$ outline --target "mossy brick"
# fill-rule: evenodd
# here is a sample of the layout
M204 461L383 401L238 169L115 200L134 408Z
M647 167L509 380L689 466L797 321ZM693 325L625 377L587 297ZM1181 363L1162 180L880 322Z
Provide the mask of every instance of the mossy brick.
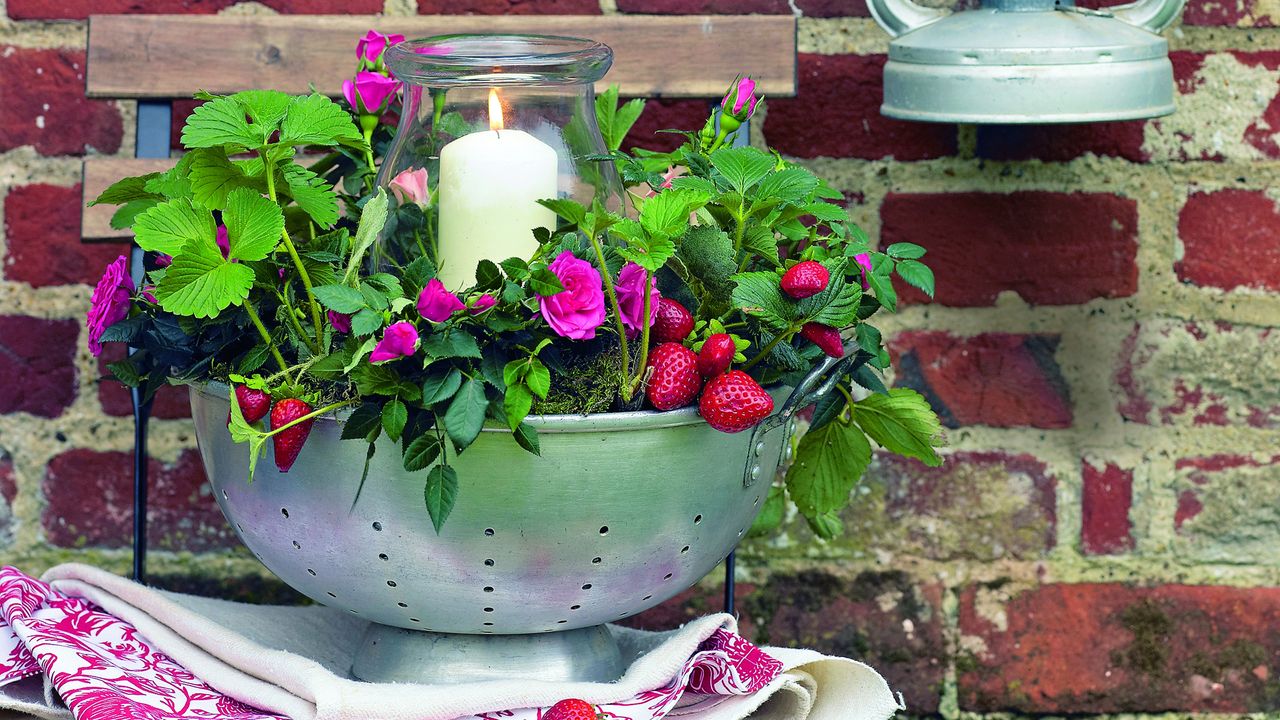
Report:
M1232 290L1240 288L1277 292L1280 288L1280 212L1276 200L1265 191L1232 189L1208 192L1192 191L1179 215L1178 232L1183 251L1174 268L1179 280L1198 286Z
M1123 342L1114 377L1118 413L1128 421L1146 425L1188 427L1243 427L1272 430L1280 425L1280 336L1271 328L1215 321L1194 321L1157 317L1137 322Z
M596 15L601 13L599 0L417 0L417 9L420 14L473 14L496 15L548 14Z
M881 207L881 245L908 241L928 247L927 261L935 271L937 291L932 302L945 306L970 307L994 305L1001 293L1013 293L1031 305L1074 305L1101 298L1130 297L1138 290L1138 211L1136 201L1110 193L1020 191L1006 194L981 192L931 193L889 193ZM924 294L899 282L899 293L907 304L930 301Z
M943 157L954 154L958 148L955 125L907 122L884 117L878 110L882 99L883 67L887 57L880 55L825 55L800 53L797 66L798 96L794 98L766 98L767 111L763 130L768 143L783 154L804 158L825 157L914 160Z
M1275 564L1276 548L1280 546L1280 455L1247 456L1231 453L1178 458L1175 462L1173 476L1162 490L1178 503L1174 521L1176 537L1172 547L1176 554L1193 561L1229 564Z
M757 639L762 643L805 648L864 661L882 673L893 689L903 693L909 713L937 713L946 669L942 591L937 584L920 584L903 572L864 572L849 578L820 569L793 573L774 573L759 591L741 596L742 612L753 619L760 629Z
M123 136L123 121L115 102L85 98L85 54L82 50L59 49L34 49L3 45L0 49L0 141L0 152L30 144L41 155L81 155L91 150L103 153L113 153L120 149Z
M897 372L896 386L912 388L924 395L947 427L978 425L1005 427L1067 428L1072 425L1073 415L1068 387L1054 356L1060 340L1056 335L1037 334L985 333L965 337L943 331L908 331L893 337L889 345Z
M3 275L6 280L28 283L34 287L41 287L72 284L96 284L109 264L122 254L127 254L128 246L122 243L85 243L81 241L80 230L82 195L80 185L68 187L45 184L34 184L11 188L4 198L5 249Z
M960 644L969 659L958 670L957 687L960 710L979 712L1008 712L1041 714L1203 712L1234 713L1280 711L1280 698L1273 679L1280 663L1280 589L1174 585L1145 588L1115 583L1054 584L1027 587L1012 585L971 585L961 591L959 613Z
M42 484L45 506L42 513L42 524L47 541L59 547L126 547L130 545L133 516L132 493L132 454L123 452L105 452L77 447L53 457L46 468ZM149 544L156 549L200 551L237 547L240 543L221 515L205 477L199 453L192 449L183 451L174 463L166 464L154 459L149 460L150 498L148 509Z
M1030 455L995 452L956 452L945 455L942 466L930 469L918 461L879 452L862 481L864 486L843 514L847 535L835 544L882 555L904 555L942 561L970 560L1031 559L1042 557L1055 546L1057 515L1055 490L1058 480L1045 463Z
M47 320L29 316L13 315L0 315L0 395L0 414L21 412L40 417L51 418L61 415L76 398L78 374L75 361L81 326L76 320Z
M18 20L84 20L91 14L207 14L216 13L240 2L242 0L8 0L7 7L9 17ZM371 14L383 12L384 0L257 0L268 8L281 13L320 14Z

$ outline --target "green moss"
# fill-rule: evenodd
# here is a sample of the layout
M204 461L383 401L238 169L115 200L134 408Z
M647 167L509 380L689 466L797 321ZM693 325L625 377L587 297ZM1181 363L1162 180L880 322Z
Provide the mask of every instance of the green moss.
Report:
M545 358L553 376L551 391L545 400L535 400L532 410L533 414L583 414L605 412L616 407L621 376L621 356L616 343L601 340L574 348L579 351L572 354L565 353Z
M1168 640L1172 632L1174 624L1167 614L1151 600L1144 600L1125 609L1120 616L1123 626L1133 634L1134 639L1123 655L1123 661L1126 666L1156 678L1164 674L1168 658Z

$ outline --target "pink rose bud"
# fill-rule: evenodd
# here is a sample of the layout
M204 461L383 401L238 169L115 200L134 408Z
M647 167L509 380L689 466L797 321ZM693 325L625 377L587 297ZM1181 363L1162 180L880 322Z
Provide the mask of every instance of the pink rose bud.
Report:
M121 255L107 267L91 296L90 308L87 314L88 342L89 348L93 356L100 356L102 349L99 340L105 330L128 316L131 305L130 299L135 287L128 271L128 261L126 256Z
M471 314L476 315L480 314L493 307L497 302L495 297L491 294L486 293L472 300L468 306L468 310Z
M327 317L334 330L341 333L351 333L351 316L331 310L327 311Z
M220 250L224 259L228 258L230 250L228 229L225 225L219 224L216 231L216 243Z
M860 268L861 272L861 280L864 291L870 289L870 286L866 279L868 273L873 272L873 265L869 253L862 253L855 256L855 261Z
M418 332L412 324L406 321L402 321L393 324L387 328L382 339L377 344L371 354L369 359L371 363L377 363L409 356L416 352L419 340Z
M758 103L761 98L754 95L756 84L750 77L740 77L734 81L721 103L721 129L727 132L735 131L752 116Z
M357 73L355 80L344 80L343 85L343 94L349 104L361 114L375 114L384 110L389 98L393 97L399 86L399 81L376 72L362 70Z
M622 268L615 289L618 299L622 322L629 340L641 334L645 326L652 325L657 316L660 297L655 277L649 279L650 312L648 322L643 322L645 290L645 270L635 263L629 263Z
M430 205L430 191L428 187L428 172L426 168L414 169L410 168L399 173L389 182L389 186L397 201L403 204L411 202L425 208Z
M155 264L157 268L169 267L172 264L173 260L172 256L165 254L158 254L155 260Z
M432 322L439 323L448 320L454 312L465 309L465 305L457 296L447 290L440 280L434 278L429 281L420 294L417 303L417 310L422 317Z
M388 46L405 41L405 36L398 34L385 35L371 29L357 42L356 51L357 58L372 64L376 64Z
M569 251L564 251L548 266L564 286L564 291L550 296L539 296L539 305L541 314L553 330L561 336L576 340L593 339L597 328L604 322L606 315L602 277L592 264L574 257Z

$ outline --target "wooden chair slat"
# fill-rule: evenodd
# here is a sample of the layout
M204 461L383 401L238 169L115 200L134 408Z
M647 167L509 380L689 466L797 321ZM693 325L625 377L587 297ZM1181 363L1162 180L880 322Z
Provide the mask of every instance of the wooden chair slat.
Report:
M254 88L273 88L292 93L306 92L311 82L324 93L338 95L342 80L353 72L355 39L371 27L412 37L466 32L554 34L590 37L612 46L616 62L603 84L619 84L625 95L653 97L713 97L724 91L727 81L739 73L751 73L767 96L795 95L796 20L790 16L425 16L421 17L94 15L89 22L87 94L92 97L134 98L189 97L199 89L221 94ZM216 43L200 43L199 38L216 38Z
M82 181L83 198L85 203L90 202L119 178L166 170L175 164L177 160L121 157L90 157L83 160ZM83 208L81 223L81 238L86 241L117 241L133 237L129 231L111 229L110 220L117 207L109 204Z

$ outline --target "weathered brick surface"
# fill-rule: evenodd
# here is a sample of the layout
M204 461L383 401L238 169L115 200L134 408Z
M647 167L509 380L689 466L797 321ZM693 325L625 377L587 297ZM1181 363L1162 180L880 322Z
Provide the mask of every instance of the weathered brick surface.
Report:
M91 14L145 13L154 14L209 14L218 12L241 1L239 0L11 0L7 3L8 15L14 19L85 19ZM327 14L347 14L380 13L384 6L383 0L258 0L262 4L280 13Z
M1280 455L1250 456L1220 454L1180 458L1175 463L1175 473L1166 490L1176 497L1177 507L1174 522L1177 538L1175 548L1179 554L1200 561L1230 563L1274 563L1275 542L1274 529L1280 522Z
M1280 388L1275 381L1280 375L1280 336L1271 329L1225 323L1191 322L1159 317L1138 323L1124 342L1114 378L1118 387L1117 410L1128 421L1151 425L1248 427L1259 428L1280 428Z
M1144 121L1129 121L1058 125L977 125L977 156L996 160L1023 160L1068 161L1090 153L1100 156L1122 158L1137 162L1145 161L1148 157L1143 149Z
M797 69L799 98L766 98L769 107L764 129L768 142L784 154L807 158L823 156L874 159L890 157L900 160L916 160L946 156L955 153L957 140L955 126L891 120L878 114L882 98L882 79L885 56L839 55L832 56L801 53Z
M700 128L709 115L712 105L712 99L702 100L670 100L652 99L647 102L644 111L624 140L622 147L629 150L635 147L665 151L674 150L684 142L683 136L667 133L658 133L658 130Z
M1177 275L1182 281L1201 286L1225 289L1249 288L1280 292L1280 244L1276 240L1280 235L1280 213L1274 200L1261 191L1228 189L1214 192L1192 192L1180 213L1178 227L1183 253L1175 268Z
M3 499L3 504L0 508L0 544L7 545L12 541L12 533L14 529L14 518L11 507L17 495L16 473L12 457L2 449L0 449L0 495Z
M6 243L3 275L8 280L28 283L36 287L82 283L95 285L108 264L127 251L127 245L117 243L87 244L80 240L81 194L80 186L67 187L39 184L10 189L4 200L5 233Z
M127 352L123 344L117 343L106 344L98 364L99 377L98 384L98 397L104 412L109 416L122 417L132 417L133 411L130 390L110 377L107 368L108 363L123 360ZM190 418L190 404L187 388L180 386L172 386L166 385L156 392L153 401L151 417L164 419Z
M1003 333L986 333L971 337L961 337L941 331L903 333L893 339L890 346L898 372L897 385L916 389L927 398L946 426L981 425L1009 427L1067 428L1073 422L1068 388L1054 357L1060 338L1049 335L1019 335Z
M940 588L936 585L917 585L907 574L899 572L864 572L850 580L819 570L791 574L774 574L762 590L743 597L743 611L759 624L758 640L765 643L808 648L863 661L879 669L894 688L903 693L910 714L937 713L945 666L945 655Z
M879 453L863 480L867 487L844 514L845 525L853 540L874 551L920 556L942 561L969 560L991 561L1006 558L1035 559L1054 547L1057 518L1055 490L1058 480L1045 463L1029 455L991 452L954 452L941 467L930 468L917 461Z
M1085 460L1082 467L1083 484L1082 497L1082 521L1081 544L1085 553L1093 555L1111 554L1132 550L1134 546L1130 516L1133 490L1133 472L1111 463L1096 464Z
M43 479L42 489L47 502L42 518L45 535L50 543L63 547L126 547L131 541L133 516L132 495L132 457L130 453L72 449L54 457L49 463ZM239 542L223 518L213 498L197 450L187 450L171 465L153 459L149 462L150 498L148 518L149 542L152 547L174 550L185 549L198 551L237 546Z
M600 4L595 0L416 0L419 14L477 14L496 15L519 14L600 14Z
M776 14L789 15L793 13L792 5L786 0L617 0L618 9L623 12L653 14ZM848 16L869 17L865 0L794 0L794 5L807 17L835 17Z
M80 329L75 320L44 320L28 316L0 315L0 379L0 414L19 412L50 418L58 416L74 401L77 391L77 372L74 361Z
M1167 711L1264 712L1280 709L1273 683L1280 656L1280 589L1171 585L1147 589L1117 584L1051 584L1023 590L1012 586L973 586L962 591L960 609L961 647L969 653L958 676L960 708L979 712L1010 711L1034 713L1156 712Z
M928 247L928 261L935 272L937 288L935 303L963 307L993 305L1001 292L1013 292L1032 305L1071 305L1099 298L1127 297L1138 290L1136 202L1113 195L1091 193L1017 192L1007 194L969 192L957 193L888 194L881 208L882 244L910 241ZM921 292L903 285L899 291L907 303L928 300Z
M1274 11L1266 3L1255 0L1193 0L1187 3L1182 15L1182 23L1186 25L1205 26L1230 26L1263 28L1275 26Z
M85 97L85 53L77 50L30 49L4 45L0 51L0 152L29 144L43 155L82 154L91 149L105 153L114 153L120 148L123 129L121 116L114 103L102 100L90 100Z
M653 608L630 618L620 620L618 624L628 627L652 631L662 631L677 627L700 617L724 611L724 588L721 583L709 588L698 585ZM754 619L740 610L745 599L752 597L762 589L753 584L740 582L735 585L737 593L739 633L748 638L754 638L757 634ZM712 572L716 577L720 577L719 573Z

